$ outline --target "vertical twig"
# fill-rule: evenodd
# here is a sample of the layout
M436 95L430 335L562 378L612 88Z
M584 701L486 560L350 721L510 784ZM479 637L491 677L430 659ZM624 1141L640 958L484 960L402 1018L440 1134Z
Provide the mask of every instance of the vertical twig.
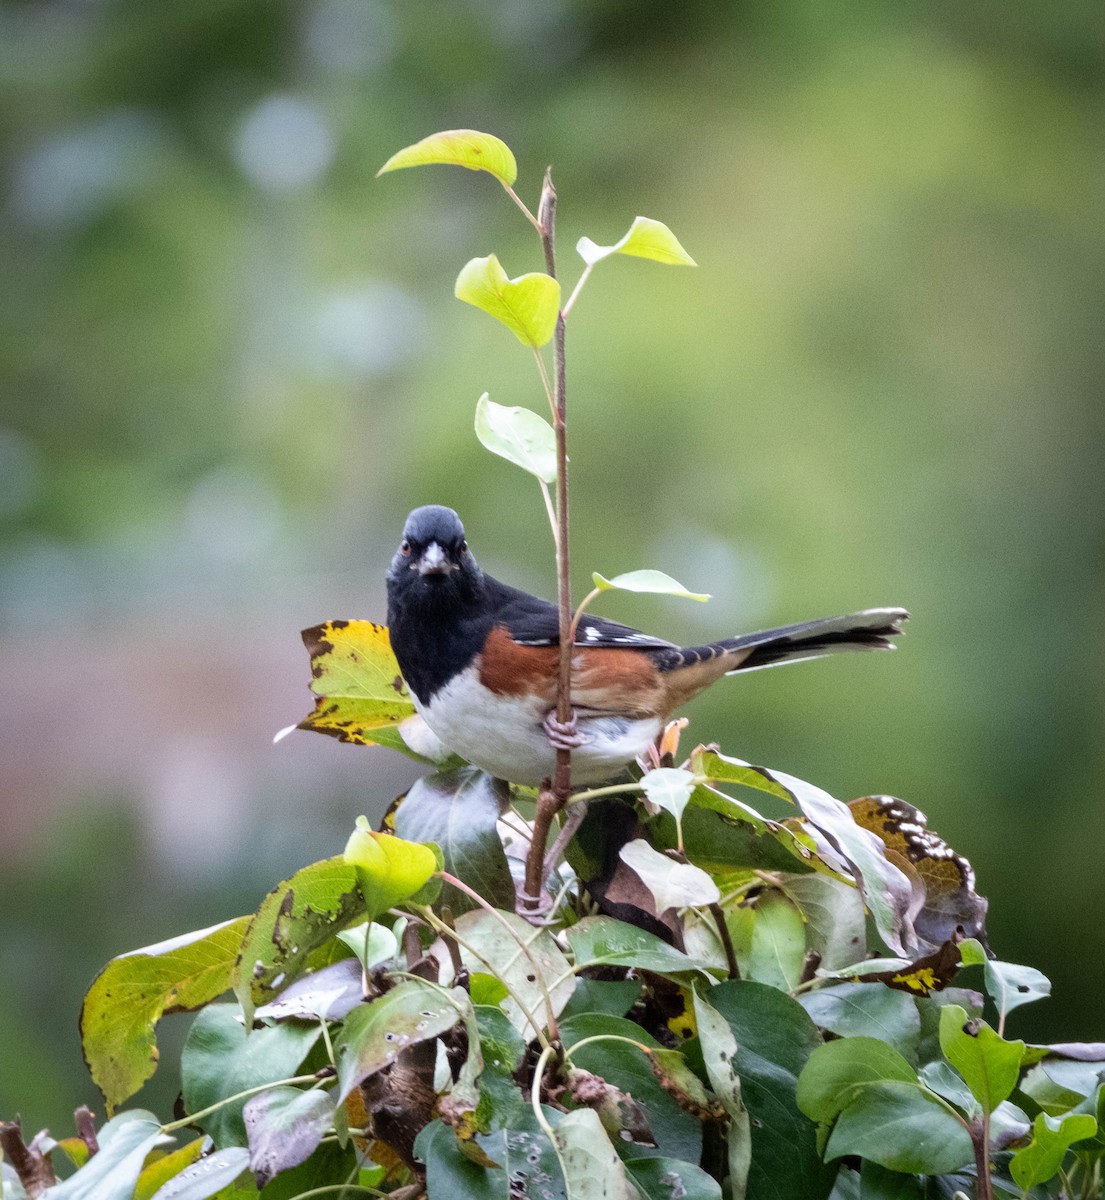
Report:
M570 682L572 651L570 631L572 617L569 570L568 482L567 475L565 319L563 311L558 314L554 336L554 370L553 413L557 460L556 499L557 536L557 585L559 628L559 659L557 721L566 725L572 717ZM540 791L534 823L533 838L526 865L526 905L534 912L539 911L543 900L545 850L553 819L566 802L570 793L570 751L558 747L554 777ZM556 278L555 239L556 194L550 171L546 171L538 213L537 225L541 238L547 273Z

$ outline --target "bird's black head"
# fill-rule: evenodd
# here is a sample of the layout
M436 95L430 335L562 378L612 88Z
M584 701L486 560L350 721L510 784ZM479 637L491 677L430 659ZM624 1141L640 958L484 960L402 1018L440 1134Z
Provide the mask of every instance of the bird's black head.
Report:
M437 604L445 600L468 600L478 589L482 575L468 548L461 520L452 509L438 505L428 505L413 510L406 520L402 540L392 560L387 578L390 598L400 594Z

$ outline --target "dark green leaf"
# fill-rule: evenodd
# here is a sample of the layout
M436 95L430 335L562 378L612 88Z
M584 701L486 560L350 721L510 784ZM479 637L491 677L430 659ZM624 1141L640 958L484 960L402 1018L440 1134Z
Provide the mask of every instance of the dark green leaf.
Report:
M818 1152L815 1126L797 1106L797 1080L812 1052L817 1053L822 1041L811 1019L794 999L767 985L743 980L722 983L706 992L707 999L726 1020L737 1042L735 1069L740 1078L742 1099L751 1117L752 1157L748 1190L750 1200L769 1200L774 1197L801 1196L806 1200L828 1196L837 1169L826 1165Z
M463 881L494 907L512 909L515 901L514 885L496 823L509 799L509 786L472 766L428 775L415 782L395 812L395 828L400 837L416 842L434 842L441 848L445 870ZM476 903L460 890L445 884L436 904L450 907L455 916L474 908Z
M870 1160L864 1160L861 1168L859 1200L924 1200L926 1195L924 1183L917 1176L892 1171Z
M984 999L981 994L965 988L949 987L939 992L934 992L927 996L914 998L921 1021L921 1036L918 1051L918 1062L925 1062L942 1059L939 1038L940 1015L944 1007L950 1004L957 1004L972 1016L982 1016Z
M646 1200L721 1200L721 1187L715 1179L697 1165L668 1157L658 1156L632 1159L626 1162L626 1170L632 1182Z
M724 1017L699 992L693 996L699 1047L710 1084L729 1119L726 1135L729 1186L732 1196L743 1197L747 1195L753 1150L750 1115L743 1099L741 1079L737 1067L738 1049L736 1039Z
M826 1158L856 1155L896 1171L931 1175L944 1174L973 1161L973 1149L970 1136L962 1123L936 1098L915 1083L892 1080L871 1083L858 1092L837 1118L826 1147Z
M415 1142L415 1153L426 1166L427 1195L433 1200L454 1198L468 1200L507 1200L509 1183L501 1167L490 1169L473 1161L462 1152L454 1131L437 1119L423 1128Z
M799 982L805 962L805 926L800 912L784 894L770 888L757 899L748 966L746 973L748 978L790 992Z
M276 1175L305 1161L314 1150L334 1122L334 1103L328 1092L317 1089L306 1091L291 1087L278 1087L250 1098L244 1106L243 1115L250 1151L250 1166L256 1177L258 1186L263 1187Z
M811 856L787 827L762 820L758 823L746 819L734 801L706 787L697 787L682 817L683 844L687 857L698 865L717 874L740 868L799 873L813 870L808 861ZM661 813L650 825L659 845L673 849L677 844L676 823L669 813Z
M150 1113L143 1110L134 1110L119 1114L98 1131L99 1150L86 1164L63 1182L48 1190L49 1200L131 1200L146 1156L162 1137L160 1122Z
M364 1079L394 1062L399 1053L410 1046L436 1037L448 1030L460 1020L469 1001L463 989L454 989L450 992L419 979L407 979L379 997L353 1010L346 1019L335 1045L339 1085L338 1100L343 1099Z
M876 1037L892 1046L910 1061L915 1061L920 1037L920 1019L914 999L906 993L875 983L844 983L834 986L821 988L798 997L799 1002L817 1025L841 1037L866 1036Z
M151 1200L207 1200L218 1195L245 1171L249 1164L249 1151L244 1147L235 1146L216 1151L196 1161L162 1186L153 1196Z
M572 1017L586 1014L607 1015L623 1017L642 994L643 984L634 980L620 980L608 981L579 978L573 995L563 1010L562 1019L566 1020Z
M209 1006L198 1015L192 1025L181 1056L184 1106L187 1113L195 1113L246 1090L292 1077L321 1034L318 1023L300 1024L291 1022L255 1030L247 1036L236 1005L221 1004ZM247 1137L242 1117L243 1099L220 1108L197 1122L220 1149L230 1145L247 1145Z
M116 957L101 971L87 993L81 1010L80 1025L83 1052L93 1079L103 1093L109 1112L139 1089L154 1072L158 1059L154 1029L164 1012L186 1011L204 1006L229 988L242 940L251 917L244 917Z
M643 1111L657 1143L658 1152L681 1160L697 1162L701 1154L702 1140L702 1123L696 1117L683 1110L657 1079L645 1053L624 1041L606 1040L590 1043L576 1053L572 1049L577 1043L597 1035L614 1035L641 1043L655 1050L663 1049L658 1042L632 1021L624 1018L594 1015L582 1015L560 1023L561 1038L576 1066L600 1076L621 1090L630 1094ZM637 1158L654 1152L628 1141L617 1147L624 1158Z
M574 956L577 969L590 965L624 965L661 974L685 975L686 973L705 969L705 964L689 957L647 931L606 916L585 917L565 932Z
M964 1078L974 1097L988 1114L1001 1102L1010 1096L1017 1083L1024 1047L1023 1041L1005 1041L985 1022L969 1016L958 1005L947 1005L941 1013L940 1044L946 1058Z
M820 956L820 968L824 971L832 971L862 959L866 949L866 917L862 895L857 888L825 874L811 873L786 878L783 882L786 892L797 904L807 922L806 940L809 948Z

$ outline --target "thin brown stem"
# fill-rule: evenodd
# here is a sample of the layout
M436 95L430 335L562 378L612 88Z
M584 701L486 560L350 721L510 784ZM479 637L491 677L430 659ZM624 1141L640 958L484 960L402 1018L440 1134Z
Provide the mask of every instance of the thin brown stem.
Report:
M741 976L731 936L724 913L719 903L714 902L708 906L717 928L718 932L726 957L728 969L728 978L732 980L739 980Z
M983 1113L981 1119L972 1119L968 1125L974 1149L977 1177L977 1187L976 1194L977 1200L993 1200L993 1189L990 1171L989 1146L989 1113Z
M565 319L562 311L558 316L554 336L553 420L557 455L556 504L557 531L556 542L559 641L560 645L556 715L558 722L567 726L572 716L570 681L572 650L570 632L572 617L569 569L568 468L566 433L566 384ZM557 747L554 778L540 790L534 822L533 838L526 865L524 903L530 913L540 912L543 902L545 871L545 853L553 820L570 796L571 780L570 751ZM541 238L547 273L556 279L555 236L556 192L547 170L542 190L537 225Z

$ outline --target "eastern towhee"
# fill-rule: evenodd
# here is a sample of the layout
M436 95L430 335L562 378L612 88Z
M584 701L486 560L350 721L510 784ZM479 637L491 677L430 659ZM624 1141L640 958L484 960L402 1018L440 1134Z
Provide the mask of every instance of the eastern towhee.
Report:
M849 650L889 649L908 613L901 608L882 608L788 626L686 648L586 612L578 622L571 672L572 725L566 729L556 722L559 628L557 606L485 575L471 555L458 514L445 506L429 505L411 511L387 576L388 622L392 647L420 714L444 746L493 775L519 784L536 786L553 775L557 745L570 748L572 784L591 784L615 778L621 768L646 752L674 711L723 675Z

